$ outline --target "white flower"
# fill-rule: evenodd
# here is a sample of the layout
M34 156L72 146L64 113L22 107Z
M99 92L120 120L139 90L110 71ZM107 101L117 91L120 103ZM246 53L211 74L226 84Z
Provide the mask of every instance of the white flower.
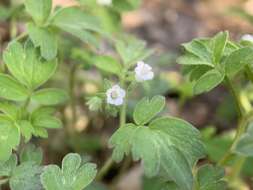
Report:
M253 43L253 35L247 34L246 34L242 36L241 39L241 40L245 41L249 41L249 42Z
M141 82L149 80L152 80L154 78L154 74L152 70L152 67L147 64L146 65L143 61L139 61L137 64L137 65L135 69L135 75L136 81Z
M112 4L112 0L97 0L97 2L98 4L108 6Z
M108 89L106 93L107 97L107 103L110 104L118 106L123 104L125 96L126 96L126 93L124 89L122 89L119 85L116 85L112 86L112 88Z

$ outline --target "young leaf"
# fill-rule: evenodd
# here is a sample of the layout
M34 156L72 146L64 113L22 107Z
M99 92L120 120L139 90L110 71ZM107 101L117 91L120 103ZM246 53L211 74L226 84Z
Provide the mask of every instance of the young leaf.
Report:
M17 164L17 156L14 154L12 154L8 161L2 162L0 160L0 176L11 176L12 173Z
M207 72L203 75L197 80L195 85L194 88L194 93L196 94L200 94L204 92L207 92L214 88L222 82L224 78L224 74L222 74L218 71L213 69Z
M34 128L34 135L37 136L44 138L47 138L48 134L46 129L49 128L60 128L62 125L60 120L52 116L54 115L55 109L51 107L41 107L37 109L31 114L31 122Z
M218 64L219 63L224 52L224 50L226 46L229 35L228 32L221 32L219 33L215 36L213 40L214 42L213 57L214 63Z
M118 61L113 58L109 56L97 56L94 61L95 66L99 69L105 72L114 74L119 75L120 75L122 71L122 67Z
M137 63L138 61L143 60L151 55L153 51L151 50L147 50L146 47L146 43L133 37L129 36L124 36L126 37L122 40L117 40L116 43L116 49L118 53L123 61L123 63L130 66Z
M31 15L35 22L39 25L44 24L44 23L48 18L51 12L52 4L52 0L25 0L25 7L27 12Z
M215 66L212 63L205 60L200 59L199 57L191 53L186 53L185 55L181 56L177 59L177 63L183 65L193 65L197 66L201 65L205 65L210 67L212 68Z
M13 42L9 44L9 45L3 56L5 64L7 65L8 69L11 73L17 80L25 85L30 88L35 89L47 81L54 73L56 69L57 65L57 61L56 59L51 61L43 61L39 56L36 51L36 49L30 44L26 44L28 45L24 48L19 42Z
M200 138L199 132L190 124L182 120L175 118L159 118L151 123L149 127L141 126L136 126L132 124L129 124L117 130L110 139L110 145L114 148L113 153L113 159L118 162L122 160L125 154L129 154L131 152L134 160L138 160L141 159L144 166L145 174L149 177L153 177L159 174L164 176L165 180L172 180L181 188L185 190L192 190L193 178L191 170L191 166L200 158L204 156L204 148Z
M84 12L79 9L75 7L69 7L67 8L63 8L56 12L51 21L51 24L63 30L64 31L69 33L79 38L85 42L91 43L95 45L97 45L96 39L92 36L90 32L93 31L97 32L101 32L100 24L96 17L94 17L90 15L85 14Z
M196 39L192 41L187 43L183 44L183 46L187 52L188 52L195 55L195 56L199 57L202 61L207 62L211 64L212 64L212 60L211 55L209 48L206 43L209 43L209 40L200 39Z
M249 126L246 133L242 135L235 147L234 152L240 155L247 156L253 156L253 125L249 125Z
M20 113L21 109L20 111L19 107L16 107L18 106L14 104L9 102L0 102L0 112L4 113L7 116L13 120L15 120L19 117Z
M27 142L31 139L33 132L34 134L34 129L32 125L29 121L23 120L19 121L17 121L17 125L19 126L20 131L22 135L23 137L24 135L25 141L26 142Z
M219 167L215 167L211 165L203 165L198 171L197 177L198 181L199 189L202 190L223 190L227 189L227 185L224 179L223 178L225 174L225 170Z
M137 125L144 125L150 121L152 119L160 112L161 112L165 105L165 98L161 96L156 96L149 100L148 98L144 98L140 101L137 104L134 110L133 117Z
M25 163L21 163L18 167L17 166L14 170L10 178L10 186L11 190L42 190L42 186L40 180L40 175L42 172L42 167L41 167L37 165L33 162L23 162Z
M11 155L12 151L12 149L16 148L20 141L20 134L19 129L15 126L11 120L10 120L5 116L0 116L0 161L5 161L9 159Z
M32 96L31 99L39 104L44 105L55 105L64 103L68 98L68 97L67 93L63 90L54 88L46 88L48 89L43 89L35 92Z
M23 101L27 99L29 92L28 94L28 90L14 79L8 75L4 74L0 74L0 97L1 97L8 100L19 101Z
M39 47L41 52L41 56L47 60L51 60L55 58L57 54L57 52L58 46L56 37L54 33L52 32L47 28L38 27L32 23L29 23L27 29L28 27L28 32L31 39L35 47Z
M43 186L46 190L67 190L71 189L76 190L82 190L86 187L92 182L96 175L96 167L94 164L88 163L81 165L81 157L77 154L75 154L71 153L64 157L62 164L62 169L55 165L50 165L46 167L42 175L41 174L41 179Z
M20 159L21 163L26 162L33 162L37 164L38 165L40 165L42 161L43 157L43 153L41 148L34 147L36 146L32 144L27 144L29 145L25 146L21 152Z
M247 64L251 63L253 58L253 48L247 47L243 48L242 48L235 51L230 54L225 61L225 66L226 74L229 75L234 75L238 72Z

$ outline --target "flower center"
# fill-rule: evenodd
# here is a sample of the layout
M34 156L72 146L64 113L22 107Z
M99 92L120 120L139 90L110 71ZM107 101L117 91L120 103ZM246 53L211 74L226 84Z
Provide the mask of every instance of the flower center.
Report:
M113 99L117 99L118 98L118 94L117 91L112 91L111 94L111 98Z

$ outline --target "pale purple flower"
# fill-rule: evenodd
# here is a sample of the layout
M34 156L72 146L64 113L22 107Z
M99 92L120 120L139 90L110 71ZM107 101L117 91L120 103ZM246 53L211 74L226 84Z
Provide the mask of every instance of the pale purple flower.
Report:
M154 78L154 74L152 70L152 67L147 64L146 65L143 61L139 61L137 64L136 68L135 69L135 77L136 81L141 82L151 80Z
M242 36L241 39L241 40L246 41L253 43L253 35L247 34L246 34Z
M97 3L101 5L108 6L112 4L112 0L97 0Z
M110 104L117 106L119 106L123 104L124 103L124 99L126 95L126 93L124 89L122 89L119 85L115 85L113 86L109 89L108 89L106 93L107 97L107 103Z

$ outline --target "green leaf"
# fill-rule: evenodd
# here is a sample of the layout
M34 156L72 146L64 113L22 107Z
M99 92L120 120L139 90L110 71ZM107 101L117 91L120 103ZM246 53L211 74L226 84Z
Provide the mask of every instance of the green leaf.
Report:
M68 97L67 93L63 90L54 88L46 88L48 89L43 89L35 92L32 96L31 99L39 104L44 105L55 105L64 103L68 98Z
M51 107L41 107L37 109L31 114L31 122L34 127L34 135L37 136L41 137L46 138L48 137L47 128L60 128L62 125L61 121L53 116L55 109Z
M0 102L0 112L4 113L5 115L14 120L15 120L19 117L20 113L21 110L15 104L8 102L4 101L6 102Z
M213 56L214 63L218 64L220 61L222 57L228 40L229 36L228 32L221 32L219 33L214 37L213 42L214 43Z
M25 163L21 163L18 167L17 166L14 170L10 179L10 186L11 190L42 190L42 186L40 182L40 175L42 172L42 167L41 167L37 165L33 162L23 162Z
M194 92L195 94L199 94L210 91L211 90L217 86L222 82L224 78L224 74L222 74L218 71L213 69L207 72L203 75L197 80L195 85L194 88Z
M24 135L25 141L26 142L27 142L31 139L33 132L34 134L34 129L32 125L29 121L23 120L19 121L17 123L19 127L20 131L22 135L23 137Z
M43 61L36 51L36 50L31 44L27 44L25 48L18 42L13 41L15 42L10 43L6 51L5 51L3 56L5 64L7 65L8 69L13 76L20 82L32 89L35 89L45 83L54 73L56 69L57 65L57 61L56 59L51 61Z
M97 56L94 61L95 66L99 69L105 72L114 74L119 75L120 75L122 71L122 67L118 61L113 58L109 56Z
M113 159L118 162L122 160L125 154L129 154L131 151L134 161L141 159L144 167L145 174L149 177L153 177L161 174L165 180L172 180L181 188L185 190L192 190L193 178L191 168L198 159L204 157L204 148L200 138L199 132L190 124L182 120L175 118L159 118L151 123L149 127L141 126L136 126L133 124L128 124L118 129L111 138L109 143L114 148L113 153Z
M226 74L230 75L234 75L242 69L247 64L251 63L253 58L253 48L247 47L243 48L242 48L235 51L230 54L225 61L225 66Z
M212 64L212 60L210 50L208 46L209 40L207 39L196 39L192 41L187 43L183 44L183 46L187 52L188 52L195 55L195 56L199 57L202 61L207 62Z
M121 40L117 40L115 45L116 47L116 49L124 63L125 64L130 66L135 64L139 61L143 60L151 55L154 52L151 50L147 50L146 47L146 43L133 37L129 36L123 36L125 37Z
M8 75L4 74L0 74L0 97L1 97L8 100L19 101L23 101L27 99L28 95L29 94L27 89L25 87L18 83L18 81L17 81Z
M70 7L66 8L63 8L56 12L51 21L51 24L59 28L64 31L69 33L79 38L85 42L91 43L97 46L97 42L90 32L101 32L100 24L96 17L86 14L82 11L76 7Z
M253 126L251 123L248 128L245 134L243 134L237 143L235 148L234 151L236 153L240 155L247 156L253 156Z
M225 173L224 169L219 167L215 167L211 165L203 165L198 171L197 177L200 190L223 190L227 189L227 186L225 181L223 178L225 174Z
M25 6L26 10L32 17L36 23L40 25L44 23L48 18L51 12L52 6L52 0L25 0Z
M177 63L179 64L186 65L195 65L193 66L205 65L210 67L212 68L215 66L212 63L205 60L200 59L199 57L191 53L186 53L185 55L181 56L177 59Z
M12 154L8 161L2 162L0 160L0 175L1 177L6 176L11 176L12 173L17 164L17 156L14 154Z
M61 128L62 127L62 123L61 122L58 118L51 116L42 115L34 118L33 118L32 122L35 127L39 127L53 129Z
M77 154L75 154L71 153L64 157L62 164L62 169L55 165L50 165L46 167L42 175L41 174L41 179L43 186L46 190L81 190L88 186L93 180L95 178L96 174L96 167L94 164L88 163L81 165L81 157Z
M144 177L143 182L143 188L141 189L146 190L180 190L176 184L172 182L166 182L162 180L162 179L158 177L154 178L148 178Z
M57 43L57 39L54 33L47 28L42 28L37 26L32 23L29 23L27 29L28 27L28 32L31 39L35 47L39 47L41 52L41 56L47 60L51 60L55 58L57 55L58 44Z
M19 145L20 139L20 134L19 129L15 126L11 120L10 120L5 116L0 116L0 161L5 161L9 159L11 155L12 151L12 149L14 149Z
M115 9L121 12L127 11L131 11L138 8L140 6L141 2L141 0L113 0L113 5Z
M149 100L148 98L144 98L140 101L137 104L134 110L133 117L137 125L144 125L146 124L152 119L160 112L162 111L165 105L165 98L162 96L156 96Z
M41 148L38 147L38 149L35 145L31 144L26 145L24 148L23 148L21 152L20 159L21 163L26 162L33 162L37 164L38 165L40 165L42 161L43 157L43 153Z

